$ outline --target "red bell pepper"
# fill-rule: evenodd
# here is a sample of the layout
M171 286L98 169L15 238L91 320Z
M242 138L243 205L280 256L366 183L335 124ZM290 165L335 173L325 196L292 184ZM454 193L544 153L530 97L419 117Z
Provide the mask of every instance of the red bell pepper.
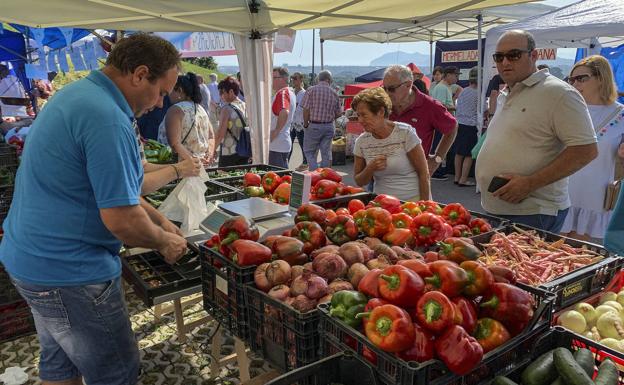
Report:
M482 254L481 250L476 247L470 239L466 238L458 238L450 237L441 242L436 243L439 247L439 252L440 258L452 261L458 263L458 264L469 260L473 261L478 259Z
M448 297L441 292L437 291L429 291L422 295L417 302L416 309L417 318L420 324L428 330L436 334L442 333L449 327L453 325L458 321L461 321L460 316L457 312L458 310Z
M474 218L469 224L469 226L471 230L472 234L476 235L488 232L492 230L492 226L484 219L482 218Z
M328 221L336 217L337 215L334 210L330 209L327 209L326 212L326 216Z
M255 187L261 186L261 177L257 174L248 172L244 175L243 182L243 186L246 187L254 186Z
M209 239L204 242L204 246L215 251L218 251L220 246L220 238L218 234L215 234Z
M380 207L386 210L392 214L399 213L402 211L401 204L400 200L393 196L384 194L380 194L375 197L371 202L370 201L368 207Z
M416 202L418 205L422 213L428 212L433 214L440 215L442 211L442 209L437 202L429 200L421 200Z
M352 216L350 212L347 208L343 207L339 208L335 211L337 215L343 215L351 218Z
M415 333L415 337L412 345L408 349L398 353L397 356L406 361L413 361L421 363L435 358L435 350L434 335L417 323L413 323Z
M434 251L426 251L424 255L424 261L428 263L432 262L437 261L440 259L438 253Z
M452 203L445 206L442 210L441 216L451 225L453 226L462 224L467 225L469 224L471 219L471 215L469 211L463 207L460 203Z
M417 202L409 201L407 201L401 205L402 211L412 217L414 217L422 213L423 212Z
M235 216L226 220L221 226L219 230L219 236L221 240L221 246L226 246L238 239L246 239L256 241L259 239L259 232L257 228L249 222L247 218L243 216Z
M429 263L429 267L433 275L430 277L425 278L425 282L431 285L436 290L438 290L452 298L460 295L468 283L468 276L465 270L464 270L455 263L450 261L440 260Z
M443 219L437 215L427 212L414 217L410 229L414 235L415 241L417 246L430 246L445 238L445 232Z
M274 172L268 172L262 176L262 186L266 192L271 193L280 185L281 181L281 179L279 175L278 175Z
M429 268L429 266L424 262L420 260L414 259L409 259L407 260L401 260L397 262L397 264L405 267L413 271L419 275L422 279L429 277L433 275Z
M282 183L286 183L291 184L292 182L292 176L290 175L283 175L285 176L281 176L281 181Z
M347 242L356 240L358 235L358 231L357 227L352 219L348 216L344 215L338 215L338 216L329 221L326 227L325 231L328 239L332 242L337 245L341 245Z
M409 229L405 228L395 228L386 233L383 237L383 241L387 244L391 246L405 246L412 247L414 244L414 239L413 235Z
M321 174L317 171L319 170L317 169L313 171L305 171L304 173L311 176L311 186L314 187L322 178Z
M390 230L392 215L385 209L378 207L373 207L365 210L364 217L361 222L360 230L368 236L381 238L386 233Z
M366 324L365 333L371 342L382 350L389 352L399 352L407 349L412 345L415 335L414 326L409 316L405 310L393 305L390 304L377 307L370 313L369 320Z
M358 187L348 185L343 188L343 195L349 195L356 194L364 192L364 190L362 187Z
M468 276L468 284L464 289L463 294L471 298L473 298L484 294L494 282L494 277L487 266L477 261L465 261L460 264L460 267L465 270Z
M291 265L302 265L308 262L308 257L303 251L304 243L298 239L287 236L276 236L270 243L270 247L274 256L274 259L281 259L287 262Z
M474 334L474 336L483 348L484 354L494 349L508 341L511 337L511 336L503 324L491 318L483 318L478 320Z
M327 219L327 215L325 209L315 204L307 203L302 205L297 209L297 213L294 219L294 222L297 223L305 221L312 221L317 223L323 227L326 225Z
M318 168L316 171L320 174L322 179L329 180L336 182L341 182L343 177L334 170L330 168Z
M502 283L493 283L480 303L481 315L501 322L513 336L519 334L528 324L532 318L534 313L533 309L534 301L532 296L527 292L513 285Z
M337 195L338 191L338 183L330 180L320 180L315 186L315 195L320 199L325 199L332 198Z
M359 230L363 229L362 228L362 224L366 216L366 210L359 210L353 214L353 218L355 223Z
M379 269L373 269L366 273L360 281L357 290L369 297L376 298L380 296L379 289L379 276L382 274L383 270Z
M375 365L377 364L377 354L365 345L363 345L362 348L362 356L368 361Z
M481 362L484 353L483 349L477 340L471 336L460 326L454 325L449 328L443 335L436 339L435 344L436 352L438 357L447 367L450 371L458 375L463 375L467 374L476 367Z
M409 229L411 224L413 220L411 216L409 214L402 212L398 213L392 214L392 223L395 229L396 228L405 228Z
M360 313L355 317L363 319L362 320L362 324L365 329L367 323L369 319L368 315L373 311L372 310L378 307L383 305L390 304L390 302L380 298L371 298L366 305L364 309L364 313Z
M463 297L456 297L452 299L457 311L461 314L462 321L460 325L470 334L472 335L477 325L477 309L475 303L472 301Z
M325 246L327 239L325 233L318 223L309 221L298 222L291 231L291 236L300 240L304 243L303 252L309 255L313 251L321 247Z
M487 267L492 274L495 282L513 284L515 284L517 279L515 272L509 268L504 266L492 265Z
M272 197L273 195L273 198L276 203L283 204L287 205L289 202L291 185L288 183L281 183L274 191Z
M419 298L423 295L425 286L422 278L417 274L404 266L394 265L384 269L378 280L380 297L394 304L400 306L410 306Z
M258 242L245 239L240 239L233 242L230 247L231 251L230 257L232 261L241 266L250 266L259 265L263 263L271 261L272 255L272 250Z
M443 239L451 237L453 232L453 227L449 224L445 222L444 221L443 227L444 233L445 235Z
M365 209L365 205L364 204L361 200L357 199L353 199L349 201L348 205L348 209L351 215L353 215L357 212Z
M473 235L469 226L465 225L461 224L463 225L459 225L453 226L453 237L469 237Z

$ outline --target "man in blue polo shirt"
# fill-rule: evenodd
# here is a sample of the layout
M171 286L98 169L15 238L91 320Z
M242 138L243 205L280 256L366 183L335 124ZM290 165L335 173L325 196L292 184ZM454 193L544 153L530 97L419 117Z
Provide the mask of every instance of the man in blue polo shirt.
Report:
M139 353L121 291L119 251L122 243L156 249L172 264L186 251L186 242L171 223L140 199L143 171L133 123L135 118L157 106L162 108L162 100L175 86L179 65L179 53L169 42L151 35L137 34L118 42L111 52L103 69L60 90L48 103L31 128L16 180L15 196L4 226L5 235L0 246L0 260L31 307L41 347L39 374L44 384L82 384L82 378L89 384L135 384L139 370Z

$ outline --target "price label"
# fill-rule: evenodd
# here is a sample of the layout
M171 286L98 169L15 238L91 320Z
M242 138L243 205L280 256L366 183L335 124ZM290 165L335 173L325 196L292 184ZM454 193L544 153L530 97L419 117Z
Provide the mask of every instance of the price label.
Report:
M292 172L291 189L291 193L289 202L289 206L296 209L302 205L309 202L309 199L311 187L311 176L300 172Z
M216 282L216 289L220 291L226 295L228 295L228 282L223 278L218 275L215 276Z

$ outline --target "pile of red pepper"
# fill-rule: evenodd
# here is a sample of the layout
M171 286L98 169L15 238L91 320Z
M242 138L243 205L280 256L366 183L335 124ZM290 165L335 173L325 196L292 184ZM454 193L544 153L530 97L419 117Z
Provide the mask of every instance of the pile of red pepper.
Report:
M358 291L369 298L362 313L355 315L350 319L344 319L344 314L330 309L330 314L341 314L340 320L352 327L359 328L374 345L383 351L393 353L407 361L422 362L437 358L444 362L450 371L459 375L467 374L480 363L484 354L496 348L523 331L533 318L534 300L529 293L505 281L500 271L492 271L480 262L462 257L462 244L443 246L444 251L450 260L440 260L431 262L415 259L399 261L396 265L381 269L373 269L363 277L358 286ZM366 348L363 357L376 364L376 353Z

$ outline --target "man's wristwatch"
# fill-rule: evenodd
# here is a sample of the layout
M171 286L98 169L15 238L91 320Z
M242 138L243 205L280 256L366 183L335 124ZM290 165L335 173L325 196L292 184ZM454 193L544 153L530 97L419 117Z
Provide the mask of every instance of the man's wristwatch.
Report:
M440 156L436 154L434 155L429 155L430 159L433 159L437 164L441 164L443 162L443 158Z

